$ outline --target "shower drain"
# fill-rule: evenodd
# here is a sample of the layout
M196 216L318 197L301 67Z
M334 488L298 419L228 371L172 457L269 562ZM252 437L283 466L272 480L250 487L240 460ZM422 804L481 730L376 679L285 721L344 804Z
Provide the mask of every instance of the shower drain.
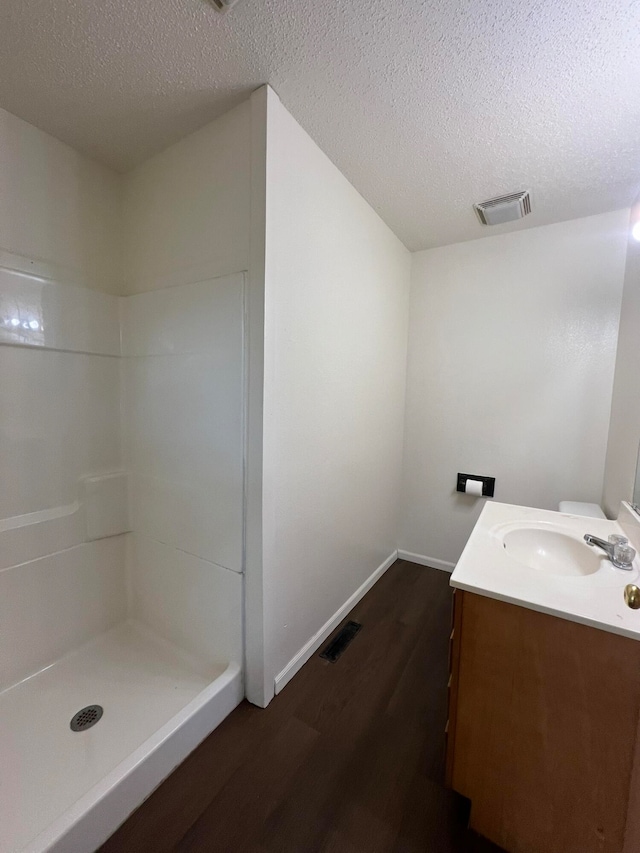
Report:
M83 708L74 715L70 722L70 727L73 732L83 731L93 726L99 721L103 714L103 708L99 705L91 705Z

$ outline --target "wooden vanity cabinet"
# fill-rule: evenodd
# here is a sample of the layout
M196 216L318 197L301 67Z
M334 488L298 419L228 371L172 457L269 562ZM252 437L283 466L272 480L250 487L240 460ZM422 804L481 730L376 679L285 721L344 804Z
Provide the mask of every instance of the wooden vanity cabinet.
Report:
M640 716L640 642L621 636L456 589L450 652L449 710L446 771L448 785L472 801L470 827L510 853L640 853L640 758L638 727Z

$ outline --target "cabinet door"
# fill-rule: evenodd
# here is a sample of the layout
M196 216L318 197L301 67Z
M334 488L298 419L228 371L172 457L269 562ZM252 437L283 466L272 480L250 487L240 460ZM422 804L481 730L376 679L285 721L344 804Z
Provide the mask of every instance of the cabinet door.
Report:
M462 615L464 594L462 590L454 589L453 599L452 626L449 644L449 670L448 693L448 718L445 732L446 746L445 782L447 787L452 787L455 741L457 702L459 665L462 628Z
M640 642L465 592L460 639L452 786L472 801L471 827L511 853L621 853L623 843L640 703Z

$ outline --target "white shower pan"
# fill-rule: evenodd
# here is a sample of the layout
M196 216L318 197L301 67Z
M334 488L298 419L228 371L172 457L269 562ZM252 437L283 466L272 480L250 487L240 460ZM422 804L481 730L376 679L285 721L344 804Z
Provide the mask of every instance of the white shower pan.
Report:
M134 621L126 621L100 635L29 678L0 693L0 851L34 853L87 853L99 846L197 744L241 701L243 693L240 667L236 664L212 670ZM103 717L89 729L73 732L69 721L80 708L94 704L103 706Z
M241 604L242 576L132 533L82 543L11 566L17 555L65 542L74 533L77 519L55 515L52 533L45 522L0 530L0 853L92 853L243 698ZM104 713L92 727L73 732L70 721L81 709L97 704Z

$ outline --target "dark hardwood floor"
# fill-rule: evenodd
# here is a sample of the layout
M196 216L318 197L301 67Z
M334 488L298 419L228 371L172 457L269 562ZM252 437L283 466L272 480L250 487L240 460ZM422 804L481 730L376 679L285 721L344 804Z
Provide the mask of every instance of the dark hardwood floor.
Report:
M336 663L327 663L316 654L265 711L244 702L214 731L101 848L101 853L188 853L241 853L482 853L498 849L466 830L467 804L443 786L443 776L451 602L449 574L398 560L348 616L364 626Z

